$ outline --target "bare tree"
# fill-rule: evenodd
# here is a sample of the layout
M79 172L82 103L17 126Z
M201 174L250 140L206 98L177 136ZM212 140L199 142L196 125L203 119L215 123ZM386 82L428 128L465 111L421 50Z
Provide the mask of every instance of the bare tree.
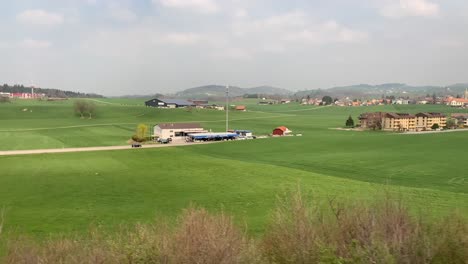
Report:
M74 101L74 110L76 114L80 114L80 117L83 118L84 118L84 114L86 111L86 101L82 100L78 100Z
M94 116L96 111L96 107L95 103L88 101L87 103L86 112L88 113L89 117L89 119L92 119L92 116Z
M93 102L85 100L76 100L74 103L74 109L75 113L80 114L80 116L83 120L85 114L89 115L89 119L92 119L96 112L96 106Z

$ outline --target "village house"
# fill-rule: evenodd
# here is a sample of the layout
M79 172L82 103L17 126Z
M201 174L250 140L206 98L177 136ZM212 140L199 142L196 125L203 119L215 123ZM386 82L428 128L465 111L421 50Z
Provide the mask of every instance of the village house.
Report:
M398 99L394 101L393 104L402 105L406 105L410 104L410 100L404 99Z
M468 99L460 98L456 98L450 97L446 99L446 104L453 107L461 107L468 106Z
M303 105L317 105L317 106L321 104L322 100L317 98L313 99L312 98L306 99L308 98L304 98L303 97L301 105L302 104Z
M154 130L153 137L158 138L166 139L170 138L175 140L176 139L184 139L188 134L199 133L204 133L209 131L204 130L199 123L161 123L154 126Z

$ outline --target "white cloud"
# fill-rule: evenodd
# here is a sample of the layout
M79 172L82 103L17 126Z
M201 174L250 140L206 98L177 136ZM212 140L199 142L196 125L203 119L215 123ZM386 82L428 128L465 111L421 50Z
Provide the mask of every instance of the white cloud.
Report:
M165 43L173 44L178 45L192 45L198 43L201 39L202 38L199 34L191 33L169 33L161 38L161 41Z
M385 5L381 11L381 14L386 17L393 18L397 18L411 16L422 16L426 17L437 16L439 13L439 8L438 4L431 2L427 0L400 0L397 2L393 2Z
M46 11L41 9L35 9L33 10L28 10L24 11L17 15L17 20L21 23L29 25L50 26L60 25L64 22L64 18L63 15L49 12Z
M118 6L111 6L110 9L110 16L116 20L124 22L132 22L136 20L137 20L137 15L132 11L128 9Z
M304 13L299 11L268 17L260 20L246 21L234 24L233 28L234 34L237 38L255 39L264 45L266 51L284 51L286 46L293 44L315 44L319 45L333 43L350 43L363 42L368 39L368 33L361 31L352 29L340 24L334 20L322 22L316 21Z
M9 44L6 42L0 40L0 49L9 47Z
M244 18L248 16L248 12L244 9L238 9L236 10L235 10L233 15L235 16L233 17L240 18Z
M52 43L48 41L40 40L28 39L24 39L20 44L20 45L22 48L33 49L39 49L48 48L52 46Z
M335 21L329 21L319 25L315 27L309 27L300 32L293 32L285 35L285 39L289 41L298 42L304 42L312 44L340 43L351 43L362 42L368 39L368 34L360 31L352 30L339 24Z
M210 54L211 57L217 59L241 60L247 60L252 59L252 54L246 49L235 47L225 47L225 48L217 50L212 51Z
M154 4L155 3L159 3L166 7L182 9L191 9L198 12L205 13L215 13L219 11L219 7L215 1L213 0L152 0Z
M279 15L272 16L265 19L261 20L254 21L254 26L258 29L270 29L278 27L290 27L305 26L307 23L307 17L305 13L299 11L291 12Z

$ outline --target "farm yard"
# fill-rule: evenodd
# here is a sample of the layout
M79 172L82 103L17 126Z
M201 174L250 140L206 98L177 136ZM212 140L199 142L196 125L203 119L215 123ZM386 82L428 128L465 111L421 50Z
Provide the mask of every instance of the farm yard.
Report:
M468 141L468 132L400 136L395 133L363 131L343 131L330 129L344 126L349 114L356 120L360 113L373 111L436 112L448 113L461 111L442 105L397 105L366 107L333 107L303 106L296 104L274 105L257 105L253 99L237 103L247 106L247 112L230 112L230 129L252 129L256 135L268 135L278 126L285 126L304 136L226 142L218 144L199 145L180 147L16 156L0 156L0 208L5 208L4 233L18 233L42 237L50 234L85 233L91 225L103 225L111 228L123 224L152 221L157 216L173 217L192 203L213 211L224 210L234 215L239 223L246 223L251 234L261 233L278 194L299 184L311 196L319 200L334 197L347 200L370 201L387 191L402 197L414 211L424 211L436 218L457 210L466 215L468 211L468 180L466 148ZM207 129L223 131L225 124L223 111L197 109L160 109L144 107L143 100L129 99L100 99L95 101L98 113L93 119L81 119L73 113L73 100L56 102L20 101L0 105L0 151L35 149L126 145L137 124L144 123L151 127L160 122L199 122Z

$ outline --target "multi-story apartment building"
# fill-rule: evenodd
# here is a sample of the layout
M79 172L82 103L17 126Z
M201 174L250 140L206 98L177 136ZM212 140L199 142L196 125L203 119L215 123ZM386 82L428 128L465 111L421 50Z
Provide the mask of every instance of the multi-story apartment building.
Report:
M416 130L418 131L431 130L434 124L438 124L441 128L446 126L446 121L447 119L445 115L440 113L419 113L417 114L416 115Z
M415 115L404 113L386 113L383 115L382 122L382 130L397 131L415 131L416 125Z
M431 130L434 124L438 124L441 128L446 126L446 115L439 113L419 113L415 115L406 113L394 113L377 112L373 113L364 113L360 115L359 119L361 128L368 129L380 129L388 131L418 131Z
M374 130L378 129L382 129L382 116L386 113L379 112L375 112L373 113L364 113L359 116L360 123L360 127L366 129L374 129Z
M468 113L453 113L451 116L452 118L456 120L457 125L461 126L468 127Z

